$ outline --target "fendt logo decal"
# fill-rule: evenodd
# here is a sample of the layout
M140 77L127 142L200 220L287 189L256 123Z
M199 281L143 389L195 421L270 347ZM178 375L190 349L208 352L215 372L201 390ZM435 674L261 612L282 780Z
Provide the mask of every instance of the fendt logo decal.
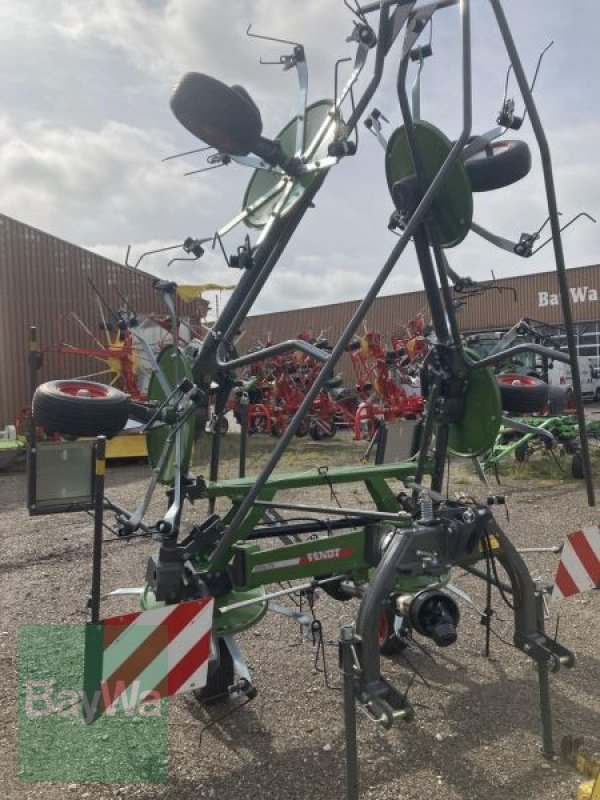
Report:
M302 566L316 562L342 560L352 557L354 554L354 550L351 546L344 548L334 548L327 550L308 553L295 558L282 560L261 564L255 565L252 570L253 573L259 573L287 567Z
M596 289L586 286L581 287L575 287L569 289L573 304L589 302L597 302L598 298L598 293ZM546 291L538 292L538 307L557 306L560 304L559 294Z
M336 548L328 550L305 554L298 563L303 564L326 560L338 560L347 558L353 555L353 548Z

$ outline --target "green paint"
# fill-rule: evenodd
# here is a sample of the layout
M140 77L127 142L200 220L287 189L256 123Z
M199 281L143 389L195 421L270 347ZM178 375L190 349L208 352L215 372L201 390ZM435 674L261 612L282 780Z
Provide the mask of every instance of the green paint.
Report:
M115 715L103 715L92 724L85 724L82 699L84 683L84 648L90 658L95 648L97 658L91 661L92 672L85 676L85 685L92 693L85 696L89 702L93 700L92 685L98 686L98 672L101 667L101 638L96 625L33 625L19 627L18 637L19 689L18 740L18 778L25 782L91 782L115 783L165 782L168 778L168 733L167 700L151 708L143 704L131 710L130 715L117 708ZM90 719L94 711L88 705L87 715Z
M479 456L487 452L493 447L501 426L502 410L500 391L493 373L487 368L471 369L468 374L463 416L459 422L450 425L449 430L448 448L452 454L465 457ZM468 351L473 358L478 357L472 352Z
M175 388L179 381L190 374L190 367L186 358L180 350L172 345L169 345L162 350L157 359L159 368L171 389ZM165 424L150 428L146 434L146 438L149 460L151 467L156 468L171 429L169 425ZM191 416L181 428L182 451L181 465L183 476L187 473L189 467L194 439L195 423L195 417ZM159 476L159 482L166 485L172 485L174 480L176 463L175 456L175 438L173 438L168 455ZM153 372L149 381L148 394L149 401L158 404L162 404L166 397L157 375Z
M363 530L350 532L263 550L252 544L239 544L234 547L235 558L243 564L242 573L245 577L244 589L256 587L266 584L302 578L309 578L335 574L350 574L357 570L365 570L368 566L365 560L365 536Z
M470 182L462 162L457 161L452 167L437 193L433 202L431 215L434 219L427 225L433 229L442 247L451 248L463 241L470 229L473 215L473 201ZM451 151L453 144L439 129L429 123L422 121L415 121L415 135L418 143L427 180L427 187L431 184ZM415 175L415 169L404 126L400 126L391 134L386 150L385 163L388 186L391 192L393 184L400 180Z

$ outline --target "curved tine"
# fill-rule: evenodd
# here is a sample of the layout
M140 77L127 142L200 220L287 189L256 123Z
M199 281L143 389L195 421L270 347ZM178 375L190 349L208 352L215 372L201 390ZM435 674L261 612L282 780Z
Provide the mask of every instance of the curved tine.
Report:
M250 23L247 28L246 33L248 37L262 40L271 41L284 44L288 44L295 47L302 47L304 46L300 43L289 40L282 39L270 36L255 34L257 33L251 33L252 23Z
M588 213L586 212L581 212L574 216L570 221L560 228L561 233L564 231L580 218L585 217L596 225L597 220ZM544 247L550 242L552 241L553 238L552 235L530 253L533 255L540 251ZM549 217L544 224L539 230L538 233L542 230L550 219Z
M84 375L78 376L77 380L81 380L88 379L95 377L97 377L108 374L112 374L113 371L111 369L107 369L95 373L91 373Z
M212 149L216 149L212 146L203 146L205 147L198 148L169 156L163 158L160 162L164 162L178 158L197 153L206 151Z
M220 163L203 168L195 170L189 171L183 174L184 177L205 172L228 166L226 165L231 162L222 161Z

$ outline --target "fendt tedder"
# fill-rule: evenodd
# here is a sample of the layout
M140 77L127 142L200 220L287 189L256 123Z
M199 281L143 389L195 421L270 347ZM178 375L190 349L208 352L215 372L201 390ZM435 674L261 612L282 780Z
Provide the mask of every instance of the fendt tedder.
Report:
M422 5L410 0L379 0L354 9L350 40L357 48L351 73L343 87L331 99L307 104L307 65L303 45L287 42L293 50L279 59L285 69L296 69L300 84L298 113L275 140L264 137L260 111L246 90L197 72L184 75L169 101L176 118L211 150L210 167L235 163L253 169L241 212L214 234L186 248L199 257L206 241L226 252L222 240L241 221L257 232L254 244L247 234L227 262L242 272L228 303L191 360L175 346L165 348L156 361L147 403L135 402L105 385L58 380L38 387L34 407L39 425L72 436L114 436L130 417L146 424L152 477L142 502L131 512L108 503L123 536L144 532L161 542L147 568L147 585L140 591L143 610L203 600L212 613L209 665L194 687L203 699L222 692L253 694L252 678L234 638L264 615L271 599L283 592L266 592L269 584L302 579L285 593L320 586L335 598L361 597L356 624L343 629L340 643L345 674L349 796L356 797L355 702L384 726L414 716L409 699L380 674L380 644L418 632L444 647L456 640L457 606L442 589L457 566L502 589L514 611L514 645L535 662L539 677L544 753L553 754L548 672L574 664L573 654L544 632L543 596L549 587L534 581L522 557L493 517L494 496L481 503L442 496L448 453L472 459L492 449L502 421L500 394L491 367L526 350L571 363L588 500L594 502L572 319L550 156L546 136L500 0L489 0L539 147L569 353L526 342L479 360L461 343L451 285L475 285L450 268L446 253L474 230L505 250L508 242L473 222L473 192L499 189L526 176L532 160L527 144L505 137L523 124L511 99L504 100L495 129L472 137L471 0L436 0ZM386 56L398 56L397 91L402 121L386 142L370 116L370 126L385 145L385 171L394 209L388 226L399 238L330 354L302 340L286 341L240 357L233 349L236 334L330 171L356 153L356 129L380 83ZM276 474L275 468L410 241L414 246L429 306L434 342L423 369L427 405L418 453L407 462L315 470L292 475ZM213 437L209 481L194 478L189 471L195 426L205 427L211 384L217 383L216 415L223 414L235 382L235 369L290 350L308 353L323 366L258 476L219 481L219 435ZM456 7L460 11L462 128L452 140L420 116L420 78L424 59L432 53L431 43L417 44L437 12ZM372 507L341 508L277 501L281 490L335 485L361 481L372 499ZM167 486L168 508L161 520L151 525L145 515L157 483ZM180 529L184 503L208 499L209 513L184 533ZM91 629L103 626L99 616L99 559L95 559ZM531 255L538 234L524 234L510 247L518 257ZM354 89L371 52L375 56L372 76L359 96ZM279 512L322 515L304 524L285 520ZM419 64L410 102L407 78L411 60ZM174 315L172 283L157 283ZM228 513L214 512L217 497L231 501ZM284 543L263 550L261 541L284 536ZM502 565L508 579L498 579L495 565ZM494 567L487 571L476 566L479 561ZM97 680L107 679L96 664Z

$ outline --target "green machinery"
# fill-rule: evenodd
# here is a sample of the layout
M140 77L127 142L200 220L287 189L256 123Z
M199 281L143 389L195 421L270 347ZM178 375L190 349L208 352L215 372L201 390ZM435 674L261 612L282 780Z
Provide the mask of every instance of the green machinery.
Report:
M350 76L331 102L307 103L307 61L302 45L286 42L293 50L279 59L286 70L296 69L299 86L299 112L275 140L264 137L260 111L246 90L198 73L187 73L173 92L170 106L181 124L208 147L210 167L238 164L254 170L241 212L212 236L186 241L184 249L199 259L208 241L221 248L229 266L240 269L240 280L210 332L190 357L171 347L157 358L148 404L134 403L114 390L57 381L39 388L33 408L39 423L72 436L111 434L132 417L146 424L153 475L144 497L133 511L110 504L121 536L144 533L158 541L158 552L148 562L141 602L146 609L212 598L215 608L206 685L198 690L202 700L225 690L250 695L255 691L251 675L233 636L256 622L281 593L321 588L337 599L360 598L356 622L342 631L340 642L345 682L349 799L358 796L355 724L355 703L385 727L414 716L409 698L381 675L380 648L417 633L444 647L457 638L458 604L443 590L452 569L458 565L512 597L515 646L534 660L538 670L544 753L553 755L549 671L574 664L573 654L545 633L542 609L546 587L534 582L522 557L493 517L494 497L480 503L443 496L445 469L449 452L475 459L492 449L502 423L500 392L491 369L501 360L529 351L571 363L588 500L594 501L572 319L549 150L542 125L500 0L489 0L534 131L541 156L550 224L569 352L557 352L537 343L518 343L502 353L478 358L464 346L458 329L451 283L459 281L446 256L471 230L506 250L508 243L474 223L473 192L496 190L527 176L531 161L527 145L500 137L520 126L513 102L503 102L497 129L472 137L471 0L437 0L423 5L409 0L380 0L352 9L354 26L349 38L356 50ZM356 127L380 84L385 60L400 36L397 92L402 121L387 141L375 130L386 149L385 170L393 210L388 227L398 236L388 257L329 354L295 339L239 356L233 343L245 318L330 171L357 153ZM280 458L410 242L414 245L436 338L424 370L427 407L418 453L398 464L313 470L296 476L276 473ZM324 366L258 475L229 481L219 481L219 418L236 383L235 370L288 349L312 354ZM423 60L431 54L431 46L418 44L436 14L454 6L460 9L462 127L453 139L420 118L419 83ZM373 504L346 508L281 500L283 490L328 487L351 482L363 484ZM208 423L210 393L217 385L209 480L191 474L190 445L195 429ZM157 484L167 485L168 509L157 523L145 519ZM230 256L223 240L241 222L251 230ZM177 330L174 283L156 281ZM190 527L183 510L200 500L209 504L207 514ZM536 235L522 235L511 249L518 258L531 255ZM358 97L353 92L372 50L374 55L373 75ZM411 61L420 64L411 105L406 86ZM506 584L476 566L480 562L505 568ZM98 579L93 594L94 624L100 624ZM268 586L287 580L302 581L288 589L269 590ZM284 518L286 510L311 517L302 523ZM277 537L281 542L263 549L260 542ZM94 575L99 576L99 547Z

